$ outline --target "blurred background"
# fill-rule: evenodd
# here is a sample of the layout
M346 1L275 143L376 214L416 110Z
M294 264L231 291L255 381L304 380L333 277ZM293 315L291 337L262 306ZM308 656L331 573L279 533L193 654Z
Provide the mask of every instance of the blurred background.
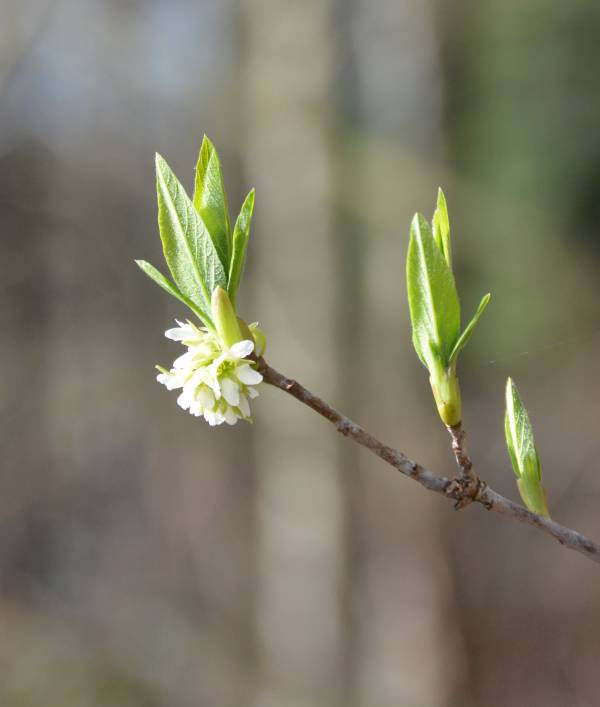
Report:
M477 470L501 493L518 497L503 438L503 389L507 374L514 376L533 420L553 516L600 540L599 428L600 304L600 5L588 1L445 0L2 0L0 29L0 364L0 704L4 707L486 707L597 705L600 692L600 574L596 566L534 531L472 507L459 513L337 434L326 422L278 390L264 390L254 406L255 424L214 430L177 408L176 396L155 383L154 363L168 364L181 352L162 333L186 312L136 270L134 257L163 266L157 229L153 157L160 150L189 190L203 131L219 149L234 216L250 186L258 190L248 267L240 295L242 316L260 321L269 338L268 360L419 461L446 475L454 473L450 447L433 405L427 377L411 346L404 277L409 222L415 209L431 215L438 185L443 185L449 204L458 282L465 320L488 290L493 300L460 364L464 417Z

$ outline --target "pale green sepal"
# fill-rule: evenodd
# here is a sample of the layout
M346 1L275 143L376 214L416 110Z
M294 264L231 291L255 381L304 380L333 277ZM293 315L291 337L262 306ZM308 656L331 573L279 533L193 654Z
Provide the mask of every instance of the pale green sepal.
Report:
M263 356L266 350L267 342L266 336L262 330L258 327L258 323L256 322L249 325L249 330L251 331L255 344L255 352L258 357Z
M438 190L437 207L433 215L432 224L432 229L434 238L447 263L451 269L452 265L449 218L448 216L447 205L441 186Z
M233 253L230 264L228 280L228 294L235 305L236 297L244 267L255 198L255 192L253 188L247 196L241 208L235 224L233 236Z
M450 363L454 362L460 352L465 346L471 337L474 329L490 300L492 294L488 293L482 299L473 317L461 335L450 355Z
M136 263L145 274L149 277L165 291L180 301L192 310L208 327L212 329L212 319L210 313L203 310L190 299L180 292L176 286L172 283L159 271L152 265L146 261L140 260L135 260Z
M228 347L230 347L244 338L241 331L235 311L229 298L226 291L222 287L217 287L213 292L211 300L211 309L214 322L218 335L224 344Z
M529 417L512 379L508 378L506 388L505 434L509 454L517 480L518 489L525 504L532 511L542 515L549 516L548 512L545 493L541 481L541 466L534 439L533 432Z
M163 158L157 154L156 163L159 231L166 261L180 292L190 299L203 311L210 311L210 296L216 286L226 287L226 274L206 226L183 188Z
M195 188L193 202L209 232L220 259L222 265L225 271L229 271L232 249L232 235L226 193L224 186L219 158L213 144L205 135L201 147L195 173Z
M238 317L237 319L243 339L254 341L255 346L254 350L254 354L258 357L262 356L266 349L266 336L258 327L258 323L255 322L248 325L242 318Z
M413 335L413 342L418 355L431 374L434 367L448 368L450 362L450 355L456 344L460 331L460 307L453 274L434 239L429 224L422 215L416 213L411 225L410 240L407 259L407 288Z
M434 370L430 376L430 382L439 415L444 424L451 427L458 425L461 421L462 417L460 388L456 371L455 366L449 366L451 367L439 370Z

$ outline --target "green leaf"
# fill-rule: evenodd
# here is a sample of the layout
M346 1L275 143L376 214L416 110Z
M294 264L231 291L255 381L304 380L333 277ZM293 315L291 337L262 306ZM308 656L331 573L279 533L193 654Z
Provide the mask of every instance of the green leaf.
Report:
M205 312L191 300L180 292L178 288L172 283L159 271L152 265L146 261L136 259L136 263L142 271L164 290L172 296L180 301L188 307L211 328L213 327L211 316L208 312Z
M244 267L255 198L255 193L253 188L247 196L238 215L234 229L233 238L233 253L229 270L228 291L230 298L234 305Z
M229 271L232 248L232 236L226 194L223 181L219 157L211 141L204 136L196 167L195 180L194 205L206 225L216 249L221 263L225 271Z
M441 186L438 190L437 207L433 215L432 224L433 236L449 267L452 267L449 218L448 216L447 205Z
M413 333L413 342L420 359L430 370L440 366L448 367L450 363L450 355L456 344L460 330L460 307L453 274L435 241L428 222L420 214L416 214L412 222L407 261L407 289Z
M163 250L167 263L180 292L193 302L202 312L209 312L212 291L218 286L226 287L226 274L206 226L183 188L163 158L157 154L156 161L158 207L158 221Z
M471 337L474 329L489 302L491 297L490 293L487 293L482 299L473 317L461 335L450 355L450 363L454 362L459 354Z
M518 478L527 477L528 482L541 482L541 467L534 440L533 432L527 411L524 407L514 383L510 377L507 381L506 390L505 432L507 445L515 473Z

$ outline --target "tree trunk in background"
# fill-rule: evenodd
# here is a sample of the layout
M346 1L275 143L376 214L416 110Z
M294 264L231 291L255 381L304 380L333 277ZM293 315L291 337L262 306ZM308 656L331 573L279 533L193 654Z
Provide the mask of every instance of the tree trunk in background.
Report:
M338 246L343 249L338 270L341 281L339 355L342 368L340 397L348 414L357 415L384 438L412 452L413 440L424 439L417 415L408 415L399 402L421 390L425 410L432 406L426 372L415 365L403 283L408 224L395 216L418 207L432 209L436 183L427 161L440 158L441 136L440 90L433 18L427 5L417 2L392 3L355 0L352 13L347 7L340 44L352 56L342 55L345 74L341 103L346 129L335 142L340 153L335 192L339 207ZM452 619L444 614L453 597L443 556L435 549L439 530L438 504L418 489L414 490L342 441L342 457L347 479L351 546L348 552L354 574L346 579L355 627L353 705L439 705L461 667L461 653ZM414 551L417 536L421 552Z
M332 87L328 36L330 3L319 0L283 4L274 0L243 3L245 43L244 70L243 133L247 173L257 192L252 250L255 263L255 304L268 337L268 360L329 396L335 387L336 362L333 350L335 267L332 251L331 213L328 207L329 180L327 96ZM276 391L266 390L256 409L258 560L257 617L260 646L261 684L256 704L265 707L338 704L340 695L341 629L339 602L343 550L341 496L335 437L317 417Z
M600 118L597 61L600 14L597 3L485 2L439 3L443 31L447 87L446 128L452 164L464 183L454 222L467 257L463 261L467 289L494 292L491 308L464 357L465 414L476 466L490 484L518 498L502 437L502 389L508 374L517 379L533 421L552 516L593 535L598 533L597 414L597 368L589 365L598 358L598 324L597 271L598 223L586 220L597 214L600 150L596 129ZM469 533L466 525L446 537L460 601L457 611L468 652L468 677L451 702L457 707L493 702L496 707L531 704L555 707L597 704L599 637L597 571L518 527L505 528L482 517L478 533ZM495 547L493 562L484 562L474 570L472 557L482 557L489 547ZM587 253L581 246L590 235Z
M432 209L436 184L425 161L439 155L441 140L439 90L432 16L421 4L360 3L335 9L309 3L292 13L267 2L246 12L247 38L245 132L248 170L258 195L253 241L258 273L257 311L270 335L269 361L327 396L337 387L333 401L399 444L421 437L418 421L402 415L400 402L412 385L411 366L419 371L418 382L430 407L426 373L416 366L408 340L409 325L405 314L405 336L397 332L397 312L406 311L402 291L407 224L400 235L394 214L407 208L416 194L427 194L427 208ZM343 440L335 442L330 431L289 402L276 399L259 409L256 427L259 475L260 578L258 592L264 690L258 704L297 704L302 700L332 699L342 688L343 704L386 705L439 703L462 663L454 625L443 613L453 599L443 558L434 549L438 523L431 499L382 470ZM326 151L330 125L319 107L330 87L328 45L345 47L333 87L339 87L340 116ZM330 195L339 203L335 223L338 236L332 240L330 215L325 211L328 156L337 164ZM377 72L382 62L394 62L403 81L392 87ZM335 593L341 587L345 593L343 617L339 617ZM414 553L415 533L430 552ZM365 128L380 138L362 139L353 131ZM384 277L393 262L397 262L397 277ZM339 511L345 499L346 539ZM315 440L310 450L301 444L302 437ZM342 486L335 470L337 445ZM401 150L387 138L402 138ZM382 199L387 200L385 218L379 209ZM303 218L290 218L299 209ZM354 75L353 60L361 71Z
M348 132L361 129L361 88L358 82L358 59L352 37L356 13L356 0L336 0L331 20L335 51L334 64L336 70L332 100L336 102L337 114L331 131L332 161L335 168L331 195L336 205L334 237L336 294L334 301L336 316L335 326L337 362L336 406L349 415L359 414L365 395L365 355L368 347L364 339L366 295L364 288L364 257L366 250L362 225L349 210L337 206L347 188L352 199L365 187L359 166L363 155L362 151L352 149L352 142L345 137ZM342 473L342 489L344 496L345 543L344 572L341 600L343 627L342 675L343 687L342 705L352 707L361 705L360 686L361 648L359 634L362 593L360 585L364 569L364 535L367 527L363 516L365 488L357 449L345 439L338 439L338 463Z

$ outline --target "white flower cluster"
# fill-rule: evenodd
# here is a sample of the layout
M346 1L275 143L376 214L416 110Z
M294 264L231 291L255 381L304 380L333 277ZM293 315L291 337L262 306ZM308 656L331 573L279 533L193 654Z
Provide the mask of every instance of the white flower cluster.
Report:
M178 327L166 331L165 336L188 347L188 351L175 360L171 371L161 369L156 379L170 390L183 389L177 401L181 407L196 416L202 416L212 426L225 422L232 426L239 419L251 420L249 401L259 395L253 386L264 380L247 359L254 349L254 342L249 340L240 341L229 347L224 346L214 334L189 322L183 323L177 321Z

